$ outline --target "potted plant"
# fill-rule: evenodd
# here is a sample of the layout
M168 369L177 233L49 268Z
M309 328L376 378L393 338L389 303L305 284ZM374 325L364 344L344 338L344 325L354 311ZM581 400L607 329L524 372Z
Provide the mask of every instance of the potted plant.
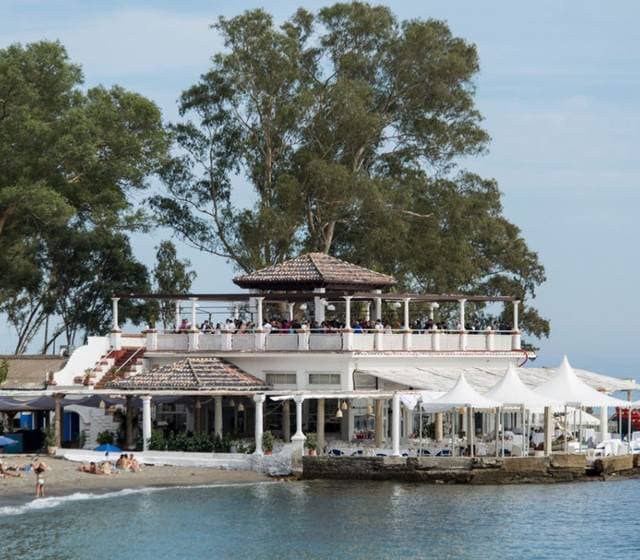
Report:
M55 455L57 450L56 443L56 437L55 430L53 424L46 427L44 434L44 443L46 448L49 455Z
M308 456L317 456L317 439L316 434L312 433L308 433L305 442L305 446L308 450Z
M270 431L264 431L262 438L262 443L263 451L265 455L271 455L273 451L273 447L275 439L273 435Z

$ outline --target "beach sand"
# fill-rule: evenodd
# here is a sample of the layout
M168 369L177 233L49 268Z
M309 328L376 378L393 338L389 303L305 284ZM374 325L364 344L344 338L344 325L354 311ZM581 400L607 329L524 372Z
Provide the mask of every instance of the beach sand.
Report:
M270 477L251 471L236 471L206 468L163 466L144 466L140 473L124 472L111 475L94 475L77 471L80 463L53 457L42 456L41 459L52 469L45 473L45 496L61 496L81 492L102 493L128 489L155 487L187 486L232 483L250 483L274 480ZM8 477L0 478L0 503L21 501L33 498L35 487L35 474L28 472L21 478ZM5 468L31 462L32 456L11 455L0 457L4 461Z

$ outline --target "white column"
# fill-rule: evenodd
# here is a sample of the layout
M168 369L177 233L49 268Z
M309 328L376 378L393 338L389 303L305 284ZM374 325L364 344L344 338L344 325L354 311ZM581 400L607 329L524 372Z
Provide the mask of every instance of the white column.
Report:
M382 298L378 296L378 297L375 298L375 320L382 320ZM376 295L377 294L381 294L381 290L375 290Z
M265 400L265 394L254 394L253 399L255 403L255 455L263 455L262 443L263 431L263 404Z
M143 442L143 451L148 451L149 447L149 441L151 437L152 428L151 425L151 395L144 395L141 397L142 403L142 420Z
M296 431L292 439L299 438L306 439L303 432L302 427L302 406L304 401L304 397L300 395L295 395L294 399L296 407Z
M258 331L261 331L263 327L264 323L263 316L263 303L264 297L258 297L254 299L256 299L257 316L257 324L256 326Z
M513 303L513 331L515 332L519 332L519 307L520 301L518 300L514 300Z
M432 302L430 305L429 316L431 321L434 321L435 319L435 309L437 309L439 308L439 304L436 302Z
M392 400L392 456L400 457L400 397L399 393L394 393Z
M409 308L410 298L404 298L404 320L403 331L404 329L403 338L403 350L411 350L412 346L412 333L410 325L410 317Z
M320 325L325 319L325 313L324 300L322 296L314 296L314 320ZM325 288L316 288L313 292L321 294L325 293Z
M459 302L459 315L460 331L465 331L466 320L465 315L465 307L466 299L460 299Z
M222 409L223 401L221 396L216 396L214 400L214 429L215 435L221 438L223 435L223 411Z
M295 303L288 303L288 315L289 321L293 321L294 317L294 309Z
M191 304L191 330L197 330L196 319L196 314L197 310L196 306L197 298L190 298Z
M605 441L603 440L609 439L608 426L608 409L605 405L600 408L600 441Z
M352 329L351 328L351 302L352 296L344 296L343 298L345 301L345 328L348 330Z
M114 297L112 299L112 306L113 310L112 314L113 318L112 331L118 331L120 330L119 326L118 307L118 302L120 298Z
M463 351L467 349L467 337L466 328L465 307L466 299L459 300L460 310L460 315L459 319L460 325L460 332L459 349Z
M304 444L306 437L302 430L302 405L304 401L304 397L300 395L295 395L294 399L296 406L296 431L291 440L293 447L294 454L302 457L304 454Z
M404 298L403 303L404 301L404 322L403 329L406 331L410 331L411 327L410 326L410 317L409 308L410 298Z
M371 302L368 302L368 300L365 304L365 319L368 323L371 319Z

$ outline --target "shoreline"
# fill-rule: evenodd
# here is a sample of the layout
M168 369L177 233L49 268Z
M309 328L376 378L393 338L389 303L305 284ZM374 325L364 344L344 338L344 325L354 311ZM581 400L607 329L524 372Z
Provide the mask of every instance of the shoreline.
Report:
M125 472L109 475L96 475L77 471L79 463L60 458L42 456L42 460L52 469L45 473L45 498L60 498L80 493L103 494L128 490L134 491L148 489L172 488L274 482L279 480L250 470L224 470L220 468L149 465L145 465L139 473ZM0 478L0 506L11 505L19 505L35 500L35 475L31 472L25 472L21 478L11 477ZM3 456L5 467L31 462L31 456Z

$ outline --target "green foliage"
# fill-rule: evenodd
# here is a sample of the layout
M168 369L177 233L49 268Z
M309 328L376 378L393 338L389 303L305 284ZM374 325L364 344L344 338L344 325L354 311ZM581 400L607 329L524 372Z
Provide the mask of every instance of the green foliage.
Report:
M55 429L53 425L48 425L44 431L44 443L46 447L54 447L56 444Z
M170 451L199 452L207 453L212 452L229 453L232 445L235 445L237 453L247 452L249 448L243 445L239 445L237 441L231 435L226 434L221 438L214 434L210 434L200 433L194 434L182 432L170 432L166 435L163 431L157 430L153 430L149 443L150 450Z
M1 361L0 359L0 385L2 385L6 380L8 376L9 367L9 363L6 359L2 359Z
M271 452L273 449L275 438L271 431L264 431L262 438L262 443L263 451L267 452Z
M196 276L196 272L188 270L191 264L188 260L178 260L176 246L170 241L162 241L156 249L156 263L153 273L157 292L167 294L188 293L191 288L192 283ZM175 323L175 306L169 301L162 301L160 304L160 315L165 329Z
M307 435L306 433L305 447L310 450L317 450L318 445L317 442L317 438L315 433L308 433Z
M166 155L168 145L159 110L150 100L117 86L83 89L81 69L70 62L64 48L57 42L42 41L24 46L16 44L0 50L0 223L0 310L6 312L18 336L17 353L24 352L35 334L50 316L62 321L49 329L49 338L42 351L64 332L70 345L78 329L99 333L105 330L105 305L108 291L123 286L141 285L141 275L146 280L146 270L133 257L123 230L145 227L144 216L132 207L131 190L146 188L148 176L159 168ZM98 286L105 275L108 281ZM128 309L122 319L129 318Z
M115 438L115 436L113 432L106 430L104 431L99 433L97 436L96 440L99 445L108 444L114 444Z
M445 22L430 19L398 21L389 8L351 1L322 8L315 14L301 9L279 27L264 10L251 10L229 19L221 17L214 27L225 41L225 51L214 54L211 68L179 99L183 121L171 127L177 155L162 169L166 192L150 201L161 224L172 227L183 240L201 250L226 257L240 270L251 271L306 250L320 250L396 276L403 290L514 295L529 301L546 276L536 254L528 248L518 228L504 217L498 184L459 167L461 161L485 153L489 139L473 99L479 63L475 46L453 35ZM549 334L549 323L527 304L521 314L523 327L537 336ZM235 206L234 178L240 173L247 178L254 191L255 204L242 208ZM471 312L481 315L487 311L479 306Z

